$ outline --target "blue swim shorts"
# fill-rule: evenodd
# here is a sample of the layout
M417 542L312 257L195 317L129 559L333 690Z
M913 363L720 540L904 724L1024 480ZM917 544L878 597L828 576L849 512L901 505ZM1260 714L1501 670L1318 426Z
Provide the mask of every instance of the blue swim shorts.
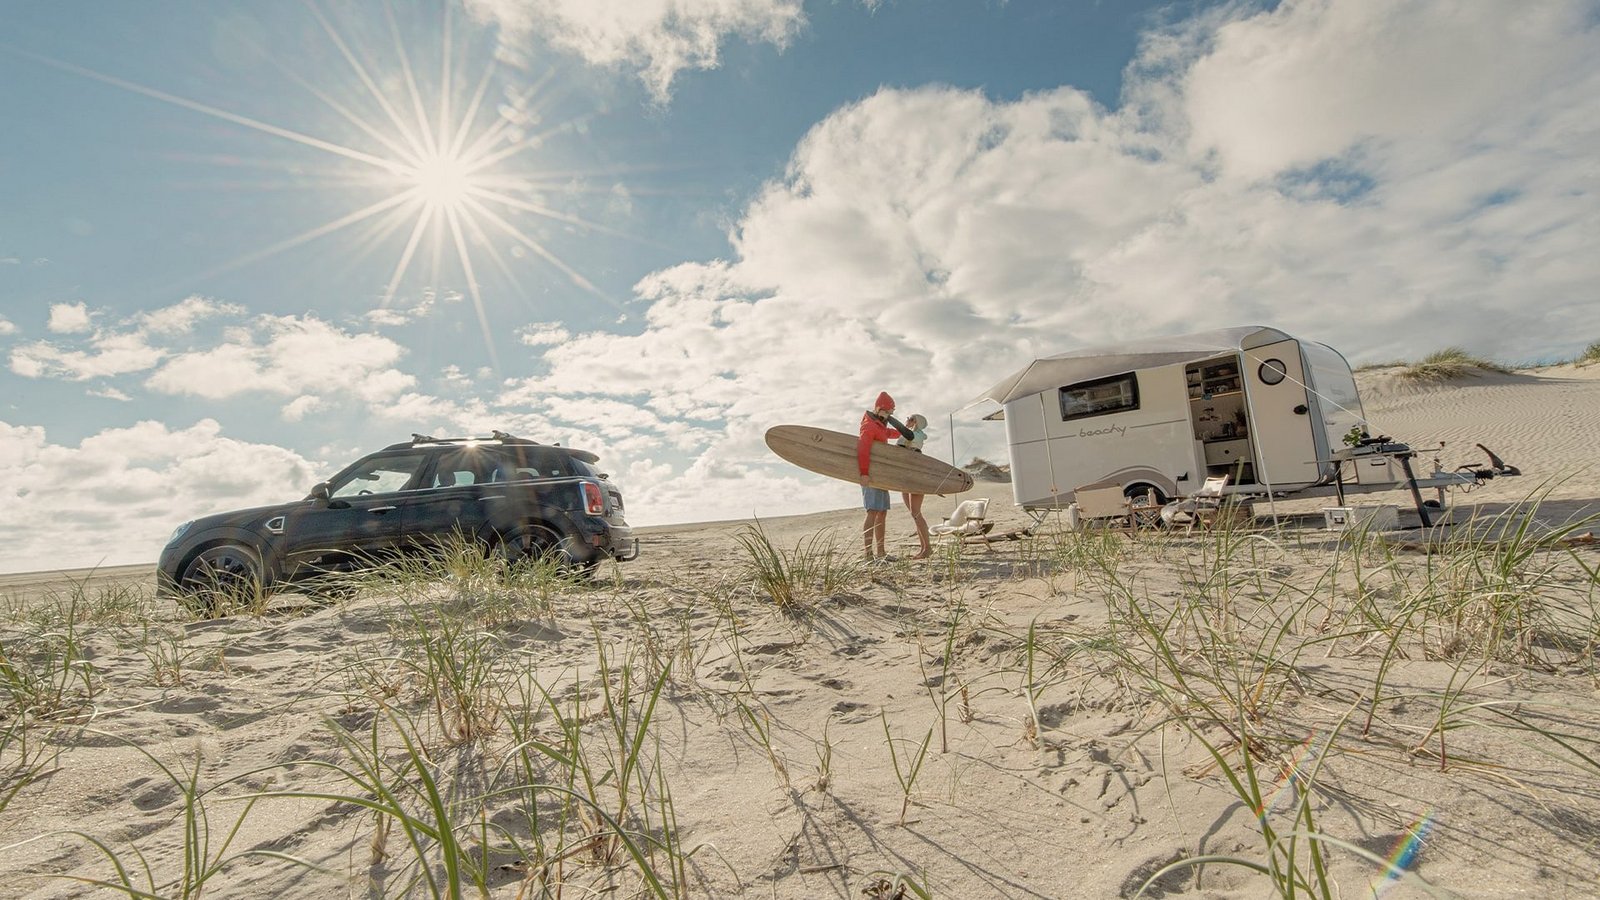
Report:
M863 487L862 492L865 511L887 511L890 507L890 496L887 490L869 487Z

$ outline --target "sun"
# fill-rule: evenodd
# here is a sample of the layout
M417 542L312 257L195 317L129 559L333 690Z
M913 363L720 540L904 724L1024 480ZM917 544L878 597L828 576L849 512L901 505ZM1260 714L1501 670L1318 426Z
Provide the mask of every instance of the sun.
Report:
M436 79L420 78L389 2L380 5L393 43L389 53L357 46L335 27L316 0L307 0L306 7L348 68L349 82L330 76L317 84L296 74L291 67L268 56L291 82L309 92L331 113L365 137L355 142L340 141L246 116L80 66L21 51L38 62L326 154L357 167L352 175L335 177L335 183L367 192L370 203L208 269L194 278L209 277L338 233L358 233L356 244L360 257L398 237L404 246L382 290L381 305L392 303L414 261L431 258L436 280L441 256L453 249L493 363L498 367L475 262L492 263L520 291L521 286L501 248L520 256L527 251L564 274L574 286L606 302L615 302L523 228L517 217L528 216L625 237L612 229L549 205L545 198L550 184L571 179L542 171L534 158L545 137L562 130L564 123L548 122L542 130L525 131L525 121L538 121L545 81L524 86L498 104L488 93L497 82L493 60L482 66L476 80L457 72L452 3L441 2L439 69ZM533 111L518 118L503 114L501 108Z
M469 197L483 188L475 182L473 169L468 161L456 154L436 153L423 158L414 166L402 171L401 176L422 203L436 212L462 212Z

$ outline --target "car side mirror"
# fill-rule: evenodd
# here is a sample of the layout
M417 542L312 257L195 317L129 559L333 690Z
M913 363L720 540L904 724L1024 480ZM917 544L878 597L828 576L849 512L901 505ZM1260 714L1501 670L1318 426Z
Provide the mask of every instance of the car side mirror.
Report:
M313 486L307 498L309 500L315 500L325 502L330 501L330 490L328 482L322 482Z

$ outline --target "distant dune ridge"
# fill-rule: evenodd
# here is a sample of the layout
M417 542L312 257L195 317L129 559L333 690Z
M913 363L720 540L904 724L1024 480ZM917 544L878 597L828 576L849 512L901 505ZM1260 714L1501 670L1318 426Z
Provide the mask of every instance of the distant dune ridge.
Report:
M1359 373L1371 428L1440 455L1447 468L1484 462L1480 441L1526 473L1453 498L1456 537L1336 535L1321 528L1320 500L1277 503L1278 533L1259 504L1253 534L1072 535L1053 530L993 546L941 544L931 561L861 565L858 509L742 522L642 529L644 556L581 585L543 569L509 574L465 553L447 565L254 602L224 620L189 622L152 597L146 568L0 579L4 640L0 677L0 874L9 896L88 896L122 864L132 888L163 896L444 896L454 876L470 895L842 898L1149 897L1261 898L1295 877L1339 896L1427 897L1423 883L1464 896L1588 896L1600 879L1599 550L1578 538L1597 531L1600 366L1567 366L1422 383L1383 368ZM1024 527L998 464L972 470L999 534ZM903 508L889 512L895 554L916 546ZM205 864L185 876L186 808L205 813L187 840ZM927 498L935 522L964 497Z

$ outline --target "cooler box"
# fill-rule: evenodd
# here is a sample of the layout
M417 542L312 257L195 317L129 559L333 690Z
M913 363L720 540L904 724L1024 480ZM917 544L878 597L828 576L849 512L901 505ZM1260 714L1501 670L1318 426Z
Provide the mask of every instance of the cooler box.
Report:
M1364 529L1375 531L1386 531L1398 529L1398 507L1394 505L1361 505L1357 506L1331 507L1323 508L1326 528L1333 531L1340 531Z

